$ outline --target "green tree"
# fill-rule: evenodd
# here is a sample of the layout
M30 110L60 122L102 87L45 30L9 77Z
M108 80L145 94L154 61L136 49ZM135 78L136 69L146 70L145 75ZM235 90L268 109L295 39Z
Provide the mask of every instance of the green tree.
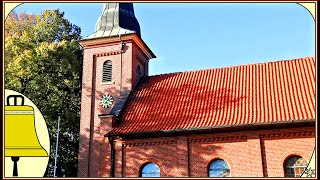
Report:
M58 164L57 173L61 175L61 168L64 168L66 177L72 177L77 175L77 160L79 133L80 105L82 61L82 55L81 50L76 40L79 40L81 31L79 27L71 23L64 17L64 13L57 10L45 10L39 15L11 12L5 22L5 88L17 91L23 94L32 100L40 110L44 117L48 126L51 144L51 152L46 176L53 176L54 157L56 141L57 123L58 112L61 113L60 135L59 136Z

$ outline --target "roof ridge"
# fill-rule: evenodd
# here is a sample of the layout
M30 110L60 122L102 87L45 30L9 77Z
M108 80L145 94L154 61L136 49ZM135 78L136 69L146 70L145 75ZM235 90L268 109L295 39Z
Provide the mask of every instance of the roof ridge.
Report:
M250 64L246 64L234 65L223 67L219 67L203 69L194 70L186 71L175 72L159 74L153 75L147 77L156 77L161 76L172 75L181 73L185 73L198 72L211 70L220 69L225 69L239 67L249 66L260 65L272 63L277 63L287 61L293 61L307 59L311 59L311 58L315 59L315 57L313 56L308 56L304 57L291 59L284 59L271 61L263 62L254 63Z

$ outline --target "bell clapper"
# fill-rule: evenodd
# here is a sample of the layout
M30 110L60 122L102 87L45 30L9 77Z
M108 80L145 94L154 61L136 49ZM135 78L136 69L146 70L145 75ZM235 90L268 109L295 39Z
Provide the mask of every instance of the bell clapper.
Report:
M14 176L18 176L17 162L19 159L19 157L11 157L12 161L14 162L13 175Z

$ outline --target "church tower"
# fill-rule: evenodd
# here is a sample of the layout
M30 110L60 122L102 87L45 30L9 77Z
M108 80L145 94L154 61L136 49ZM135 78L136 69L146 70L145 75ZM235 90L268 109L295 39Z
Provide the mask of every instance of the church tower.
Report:
M148 63L150 59L155 58L155 56L141 38L140 26L134 14L133 3L104 3L102 14L98 19L96 25L96 31L87 37L78 42L83 48L83 65L81 107L79 151L78 160L78 177L111 177L115 175L112 172L111 154L113 143L105 136L119 121L118 117L125 104L127 98L141 77L148 75Z

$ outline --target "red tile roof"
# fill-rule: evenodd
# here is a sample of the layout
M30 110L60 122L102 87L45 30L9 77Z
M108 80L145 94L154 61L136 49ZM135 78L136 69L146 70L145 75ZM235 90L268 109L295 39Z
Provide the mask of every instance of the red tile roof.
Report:
M121 119L121 123L111 131L114 133L121 133L146 132L167 130L211 127L275 122L297 120L310 120L315 119L315 58L299 58L301 59L288 60L212 69L178 73L153 76L145 78L129 98Z

